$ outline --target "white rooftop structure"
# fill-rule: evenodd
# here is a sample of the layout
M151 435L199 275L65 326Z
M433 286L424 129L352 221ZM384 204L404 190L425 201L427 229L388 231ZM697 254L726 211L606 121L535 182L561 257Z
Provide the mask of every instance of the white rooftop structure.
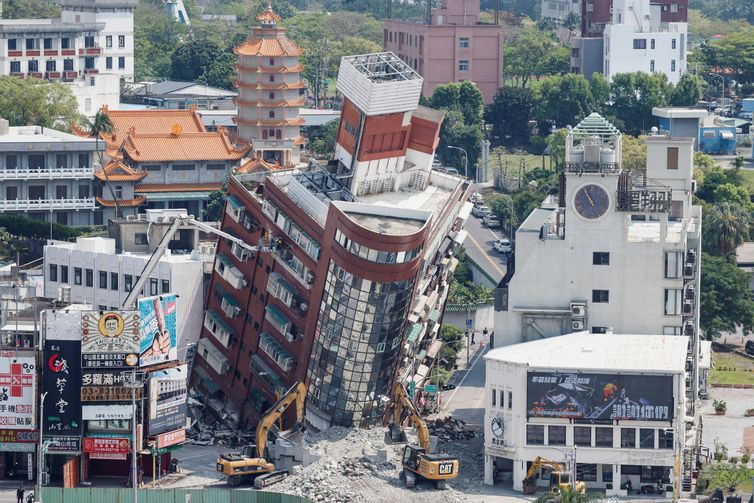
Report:
M533 369L546 369L590 371L604 370L633 372L666 372L670 373L685 372L684 359L677 357L686 354L689 338L685 336L610 334L593 334L586 331L582 331L559 336L497 348L485 355L485 360L527 364Z

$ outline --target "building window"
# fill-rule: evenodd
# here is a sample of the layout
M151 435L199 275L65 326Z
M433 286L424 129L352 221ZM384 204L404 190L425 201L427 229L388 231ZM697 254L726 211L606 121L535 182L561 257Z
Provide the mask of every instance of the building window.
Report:
M621 448L636 448L636 428L621 428Z
M51 50L52 48L52 38L44 38L43 41L43 46L45 50Z
M118 46L121 48L125 47L125 37L124 35L120 35L119 37L118 35Z
M111 48L113 43L112 36L108 35L107 37L106 35L106 46L107 48Z
M613 480L613 465L603 464L602 467L602 481L605 482L612 482Z
M121 56L122 57L118 57L118 68L121 69L125 69L125 57Z
M577 463L576 476L576 480L588 482L595 482L597 479L597 464L587 464Z
M512 393L510 390L507 395L507 406L508 410L511 410L512 408Z
M497 393L497 391L493 389L492 390L492 397L491 395L492 400L491 405L494 407L496 407Z
M93 36L85 36L84 41L85 48L94 48L95 46L95 37Z
M46 61L46 71L48 72L52 72L56 71L56 61L52 60L48 60L50 61Z
M110 289L114 291L118 291L118 273L112 272L110 274Z
M269 119L270 118L274 118L275 116L275 111L271 110L270 110L268 114Z
M82 285L82 268L76 267L74 269L74 284L77 285Z
M116 184L114 192L116 199L120 200L121 199L123 198L123 186L117 185Z
M65 38L61 38L61 48L64 49L70 49L70 38L68 37L63 37Z
M676 70L676 60L671 60L671 72L675 72ZM667 169L677 169L677 167L675 168L670 168L670 167ZM677 147L671 147L673 148L677 150ZM670 150L670 149L671 148L667 149Z
M552 426L548 426L548 445L559 445L563 446L566 445L566 426L554 426L550 425Z
M469 48L470 43L469 42L469 38L467 37L461 37L459 40L459 47L462 48Z
M34 50L36 47L36 40L32 38L27 38L25 41L25 46L26 50Z
M663 335L668 335L675 336L682 335L682 330L680 326L663 326Z
M12 61L10 64L10 72L13 73L21 73L21 65L20 61Z
M13 51L17 50L17 40L15 39L8 39L8 49L9 51Z
M148 238L146 233L135 233L134 236L134 241L135 245L148 245Z
M641 428L639 432L639 436L640 438L639 443L639 447L643 449L655 449L655 429L649 429Z
M609 303L609 290L592 290L592 303Z
M68 266L63 265L62 264L60 268L61 272L61 277L60 281L63 283L67 284L69 280L68 275Z
M106 57L106 69L112 69L112 57Z
M107 289L107 278L108 276L106 271L100 271L99 274L99 288L102 289Z
M682 289L664 289L664 315L677 315L681 314L682 304Z
M195 164L173 164L171 168L175 171L191 171L195 170Z
M571 51L571 57L574 58L579 58L580 54L580 49L578 48L572 48Z
M576 426L574 429L574 445L579 446L591 447L592 443L591 438L592 427L588 427Z
M53 282L57 282L58 280L58 269L56 264L49 264L49 280Z
M670 279L682 278L683 262L683 252L679 251L665 252L665 278Z
M170 292L170 284L169 280L161 280L161 293L166 294Z
M208 163L206 167L207 170L225 170L226 166L224 163Z
M650 72L654 72L655 70L655 60L650 60Z
M609 265L610 261L610 252L593 252L593 265Z
M36 60L29 60L28 63L28 72L38 72L38 61Z
M660 429L658 431L659 449L673 449L673 429Z
M613 447L613 428L609 427L597 427L595 431L595 447Z
M276 75L273 74L269 75L269 82L275 82L275 76Z
M132 275L128 274L124 274L124 292L130 293L132 289L133 283L133 279Z
M91 269L86 269L85 272L85 285L88 287L93 287L93 270Z
M526 443L529 445L544 445L544 425L527 425L526 436Z
M656 47L656 41L653 37L650 42L650 46L653 51Z
M6 200L17 200L18 198L18 187L16 186L6 186Z
M467 60L459 60L458 66L458 70L464 72L469 71L469 61Z
M92 57L86 57L84 60L84 66L86 70L94 69L95 65L94 64L94 58Z
M150 295L158 295L158 280L155 278L150 278Z
M67 199L67 186L63 185L60 185L56 186L56 199Z
M608 329L608 327L602 326L593 326L591 330L591 333L596 334L606 334Z
M636 49L646 49L647 44L646 43L646 39L634 39L633 42L633 48Z
M32 200L38 200L46 198L46 193L45 186L41 185L33 185L28 187L28 198Z
M674 37L671 41L671 47L672 49L676 49L677 47L677 43L675 38Z
M65 59L64 62L64 71L73 71L73 60L71 59Z

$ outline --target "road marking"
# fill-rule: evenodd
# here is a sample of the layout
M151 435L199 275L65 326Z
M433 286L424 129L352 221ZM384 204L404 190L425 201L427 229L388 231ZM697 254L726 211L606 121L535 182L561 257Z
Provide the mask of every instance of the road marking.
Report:
M496 264L485 250L473 236L470 232L466 236L471 239L483 255L487 257L489 263L499 272L501 276L505 276L505 272Z
M482 351L477 352L473 360L471 365L465 369L465 373L462 379L456 386L449 398L445 402L441 410L442 413L445 409L452 400L457 392L462 386L464 382L469 374L471 370L473 370L482 355L488 350L489 346L486 344Z

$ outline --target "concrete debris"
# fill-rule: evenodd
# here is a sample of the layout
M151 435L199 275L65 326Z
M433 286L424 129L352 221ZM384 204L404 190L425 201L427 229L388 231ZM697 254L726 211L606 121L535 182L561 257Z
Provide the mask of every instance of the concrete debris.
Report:
M465 422L461 420L455 419L450 416L427 421L427 423L430 434L435 436L442 442L470 440L475 437L475 431L467 427Z

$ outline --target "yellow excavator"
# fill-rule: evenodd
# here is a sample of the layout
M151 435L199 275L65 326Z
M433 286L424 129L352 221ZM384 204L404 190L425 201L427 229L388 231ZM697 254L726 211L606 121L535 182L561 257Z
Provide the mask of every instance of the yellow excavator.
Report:
M405 446L402 455L402 470L400 476L405 483L406 487L414 487L417 477L434 482L438 489L445 489L447 480L456 478L458 474L459 463L455 457L445 454L430 454L430 436L426 423L419 413L402 383L397 383L394 390L393 421L390 427L390 437L395 441L399 441L402 436L401 426L403 410L407 410L409 419L417 431L419 444L415 445L410 444Z
M294 429L302 424L306 394L306 387L304 383L298 381L276 402L262 418L256 427L256 446L248 446L240 453L230 453L221 455L217 460L216 465L217 471L228 477L228 485L235 487L248 481L253 481L255 489L261 489L284 479L289 475L288 470L277 470L273 463L266 461L265 454L269 432L272 427L281 417L291 404L295 404L296 410L296 422Z
M552 461L539 456L534 459L523 482L523 490L524 494L534 494L536 491L536 477L541 467L551 468L548 491L551 492L558 492L571 486L572 473L566 471L563 464L558 462ZM587 490L584 481L575 481L575 487L576 491L583 494Z

